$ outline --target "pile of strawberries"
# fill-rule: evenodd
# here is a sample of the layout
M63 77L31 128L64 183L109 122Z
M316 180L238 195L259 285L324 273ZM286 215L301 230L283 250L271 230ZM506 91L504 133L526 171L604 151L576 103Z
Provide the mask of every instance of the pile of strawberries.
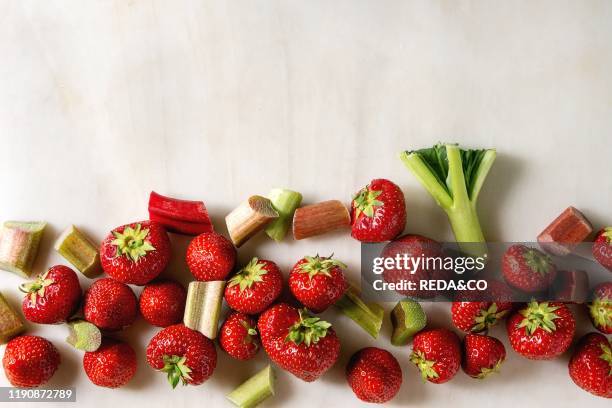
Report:
M214 231L208 218L192 211L182 218L162 210L151 212L151 220L132 223L113 229L103 241L99 250L101 267L108 277L98 279L83 293L76 273L66 265L53 266L34 281L20 286L25 293L22 305L23 316L29 321L40 324L56 324L69 321L82 309L82 317L103 331L100 348L84 353L83 367L90 380L98 386L113 388L123 386L131 380L137 370L136 353L130 345L112 335L134 323L139 313L149 324L163 328L150 340L146 350L147 362L153 369L164 373L172 386L201 384L212 376L218 361L214 340L182 324L188 292L177 281L156 279L167 266L171 256L171 243L166 229L194 235L185 255L189 269L196 281L226 281L224 298L231 311L219 329L218 344L230 357L243 361L253 358L261 347L276 365L307 382L315 381L335 364L340 354L340 342L331 324L313 315L323 312L342 298L349 286L344 274L345 264L331 257L306 256L296 262L286 278L293 299L279 303L285 278L277 265L271 260L253 258L244 266L236 268L237 250L231 241ZM451 306L452 320L457 329L467 333L462 341L456 333L445 328L427 328L414 335L410 361L417 366L423 379L437 384L447 382L462 368L470 377L481 378L498 371L506 356L503 343L487 334L488 329L505 318L510 344L515 351L529 359L553 359L566 351L574 340L576 322L565 303L532 301L525 306L506 301L509 287L527 292L540 291L554 281L556 271L549 258L535 249L515 245L504 256L504 282L491 281L489 287L495 301L476 299L473 293L458 294ZM388 180L376 179L355 195L350 208L351 236L363 242L400 241L418 245L435 241L415 235L398 236L404 231L406 219L404 197L398 186ZM355 352L346 368L347 381L357 397L364 401L382 403L390 400L399 392L403 374L396 358L386 350L369 347ZM58 350L46 339L22 334L7 344L3 360L4 371L11 384L18 387L35 387L45 384L53 375L61 361ZM594 394L612 398L612 357L609 340L603 334L591 333L580 340L569 364L570 376L577 385ZM596 329L608 334L612 331L610 304L612 300L612 282L598 286L592 314ZM612 232L604 228L597 238L596 251L605 257L604 266L612 259ZM145 286L138 299L129 285ZM396 280L392 273L384 275L386 280Z

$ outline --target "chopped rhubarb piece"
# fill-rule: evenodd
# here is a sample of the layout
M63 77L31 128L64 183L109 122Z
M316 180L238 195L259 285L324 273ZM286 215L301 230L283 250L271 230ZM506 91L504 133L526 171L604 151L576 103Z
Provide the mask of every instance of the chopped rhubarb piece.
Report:
M91 323L84 320L76 320L68 323L69 335L66 339L68 343L77 349L89 352L95 351L100 347L102 340L101 332L98 327Z
M269 365L243 383L228 395L227 398L236 406L240 408L253 408L269 397L274 395L275 375L271 366Z
M98 249L98 246L94 244L91 240L73 225L70 225L60 236L55 242L54 249L59 253L82 273L87 277L91 278L99 275L102 271Z
M200 332L211 340L217 337L219 317L221 312L223 297L226 281L212 281L204 282L194 281L189 284L184 316L184 325L189 328Z
M271 201L267 198L255 195L248 198L248 200L242 203L229 214L225 217L228 232L232 241L236 247L239 247L257 233L265 228L271 222L279 217L278 213L274 208Z
M31 275L33 263L38 252L39 243L46 226L46 222L26 222L6 221L0 231L0 269L15 273L26 278Z
M562 270L557 272L557 277L553 285L553 287L555 298L551 300L564 302L579 303L584 303L589 295L589 281L588 274L582 270Z
M268 196L271 201L274 208L279 214L279 217L271 222L267 227L265 231L268 236L278 242L283 240L290 226L295 211L302 201L302 195L298 192L293 191L281 188L276 188L271 191Z
M297 209L294 214L293 223L293 235L296 240L303 239L322 234L341 228L348 228L350 225L350 215L348 210L344 204L337 200L330 200L319 203L305 206Z
M196 201L177 199L161 195L153 191L150 193L149 206L149 212L166 218L184 221L194 223L205 223L210 224L210 220L205 206L202 201Z
M181 234L195 236L204 233L215 232L211 223L193 223L165 217L154 213L150 213L150 220L158 223L164 226L168 231Z
M365 303L360 296L359 290L352 286L350 286L342 297L334 305L339 308L343 314L351 319L364 329L369 335L375 339L378 337L382 325L384 314L384 309L379 305L375 303Z
M25 330L25 327L23 321L17 313L0 292L0 344L5 344L13 337L19 334Z
M538 239L541 248L554 255L563 256L571 253L575 246L586 239L592 233L592 228L591 224L581 212L575 208L570 206L557 217L544 231L539 234Z

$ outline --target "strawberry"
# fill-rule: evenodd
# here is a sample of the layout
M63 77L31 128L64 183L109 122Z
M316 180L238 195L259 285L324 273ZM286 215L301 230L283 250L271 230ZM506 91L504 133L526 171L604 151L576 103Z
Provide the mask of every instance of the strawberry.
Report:
M607 334L612 334L612 282L603 282L596 286L593 292L592 298L592 302L588 304L589 314L591 320L595 328L601 332Z
M146 285L140 295L139 302L140 311L144 319L149 323L155 326L165 327L182 322L187 294L185 289L180 283L170 280L161 280L163 281L153 282Z
M612 227L605 227L598 232L596 236L595 240L593 244L592 251L594 258L603 266L610 271L612 271Z
M223 324L220 331L219 343L222 349L233 358L240 360L249 360L255 356L259 349L258 341L256 339L257 333L255 320L244 313L232 312L227 318Z
M512 295L509 288L501 282L492 280L488 282L488 288L484 291L475 293L468 291L458 292L455 297L456 301L452 303L451 314L454 325L459 329L465 332L481 332L486 331L498 323L498 321L505 317L514 305L509 301Z
M494 372L499 372L500 367L506 356L505 346L497 339L490 336L478 334L468 333L463 340L463 356L462 367L465 373L471 377L480 379L484 379L490 374Z
M422 379L438 384L445 383L454 377L458 371L461 364L461 349L459 337L452 331L445 329L433 329L418 333L413 340L413 349L409 360L418 367L421 373Z
M97 350L92 352L85 352L83 359L83 363L84 369L91 382L98 386L110 388L118 388L128 383L136 373L137 365L136 353L130 345L121 341L105 338Z
M612 398L612 345L604 335L597 333L589 333L582 338L577 346L575 351L569 362L569 374L572 379L578 386L586 391L598 396L606 398Z
M26 294L23 300L22 305L23 314L26 319L32 322L42 324L55 324L65 322L78 308L82 293L78 278L75 272L68 267L61 265L57 265L50 268L44 273L38 276L35 281L20 285L20 290Z
M402 372L399 364L396 358L389 352L385 350L373 347L367 347L356 352L351 358L346 367L346 376L349 384L353 391L359 399L366 402L379 403L384 403L392 399L398 392L402 383Z
M208 281L225 280L229 273L233 270L236 260L236 250L232 243L220 234L211 232L201 234L194 238L190 243L187 250L186 259L187 264L191 272L196 279L200 281Z
M508 284L515 288L528 293L538 292L547 289L555 279L556 275L556 269L549 256L534 248L530 248L524 245L513 245L506 250L502 260L502 272L505 279Z
M94 324L101 329L108 330L120 330L130 325L135 321L137 313L137 300L135 295L129 286L110 278L104 278L95 281L86 292L84 298L83 311L86 320Z
M235 274L229 281L225 289L225 299L230 308L237 311L248 314L259 314L275 301L281 293L283 280L281 272L277 265L271 261L253 257L249 263Z
M419 289L420 281L432 279L452 279L453 271L445 271L436 269L436 263L442 264L443 260L442 246L439 243L429 238L420 235L412 234L407 234L395 239L387 244L383 249L380 256L383 258L409 257L407 258L428 258L436 262L431 262L430 268L421 263L413 269L410 264L404 268L385 268L383 272L383 278L385 282L392 283L398 283L404 281L414 282L416 289L397 290L397 292L405 296L424 298L430 298L436 296L437 292Z
M3 358L3 365L7 379L14 387L28 388L37 387L44 384L49 381L56 371L61 361L60 355L54 345L46 339L36 336L24 335L13 339L7 344Z
M406 221L406 213L404 196L400 188L391 181L384 179L374 179L354 196L351 205L351 234L353 238L363 242L381 242L391 240L400 234L404 229Z
M346 269L346 265L337 260L316 255L315 257L306 256L297 262L292 269L289 276L289 286L292 293L299 302L316 313L322 312L342 297L348 287L348 284L341 269Z
M314 381L334 365L339 356L340 342L330 323L311 316L304 310L299 310L286 304L282 303L274 305L261 314L258 324L262 345L272 361L282 368L290 372L297 377L307 382Z
M538 360L546 360L555 358L567 350L571 343L575 332L575 320L570 310L563 303L555 303L531 301L527 306L510 316L506 324L509 340L512 347L516 352L529 359Z
M199 332L188 328L182 324L177 324L163 329L152 338L147 347L147 362L152 368L166 373L170 384L174 389L180 381L184 385L200 385L212 376L217 362L217 356L214 343Z
M144 285L158 276L166 267L170 259L171 251L169 238L165 228L156 222L148 221L142 221L121 226L114 229L102 242L100 252L100 259L103 270L111 277L122 283L138 285Z

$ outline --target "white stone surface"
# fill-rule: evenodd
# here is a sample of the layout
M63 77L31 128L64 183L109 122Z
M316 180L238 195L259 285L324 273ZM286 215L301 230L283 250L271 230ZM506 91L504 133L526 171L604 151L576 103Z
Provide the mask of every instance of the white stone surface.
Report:
M0 219L43 219L50 222L36 266L38 272L61 260L51 249L53 239L72 222L99 240L115 226L147 217L146 204L149 191L205 200L220 231L224 215L247 196L281 185L303 191L306 203L335 198L350 201L351 194L374 177L387 177L400 184L406 195L409 214L407 230L445 240L452 237L443 214L396 157L400 150L428 146L438 141L458 141L469 146L496 146L499 156L481 197L480 215L489 240L530 240L567 205L577 205L598 226L612 223L610 164L612 153L612 3L597 1L568 2L540 1L159 1L131 0L101 1L1 0L0 5ZM278 394L265 406L360 406L344 380L344 365L355 350L368 344L390 349L401 362L405 379L399 395L389 406L581 406L604 407L610 403L579 390L567 376L567 355L550 362L529 362L510 350L501 374L481 383L461 374L445 385L423 384L408 360L409 348L393 348L388 341L389 322L385 322L383 339L372 341L351 322L332 311L324 315L335 324L342 342L342 355L335 368L317 382L309 385L279 371ZM63 363L50 386L77 386L79 406L229 406L223 395L267 362L263 351L254 362L238 363L220 353L215 377L202 386L169 390L163 377L146 366L143 349L155 331L141 321L119 336L128 339L140 355L137 375L129 386L115 391L93 387L82 370L81 355L64 344L65 328L30 325L31 332L49 337L61 351ZM276 260L285 271L304 254L333 252L348 263L352 280L359 279L359 245L345 234L276 245L259 236L239 251L242 262L255 254ZM176 236L174 260L165 275L189 281L182 256L188 240ZM0 289L16 303L20 278L2 272ZM428 305L434 324L449 325L448 305ZM499 326L492 333L506 341L505 330ZM0 373L0 387L8 384ZM580 334L591 329L583 323Z

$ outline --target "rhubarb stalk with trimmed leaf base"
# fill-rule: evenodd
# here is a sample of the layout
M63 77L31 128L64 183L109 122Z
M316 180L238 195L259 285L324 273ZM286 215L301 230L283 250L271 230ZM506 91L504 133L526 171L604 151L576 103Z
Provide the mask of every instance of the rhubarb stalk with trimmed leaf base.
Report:
M427 318L421 306L418 302L407 299L399 302L397 304L391 312L391 318L393 329L391 337L391 343L396 346L406 345L412 337L426 326L427 322Z
M447 215L456 239L463 251L473 256L482 256L487 253L487 249L477 213L477 199L489 171L496 157L496 153L494 149L467 150L461 149L455 144L438 144L431 148L402 152L400 157L405 166L413 173Z
M294 213L301 203L302 199L302 195L298 192L281 188L276 188L271 190L268 196L274 208L278 212L279 217L271 222L266 228L265 232L269 237L278 242L282 241L287 233L293 218Z
M184 323L186 327L200 332L209 339L216 339L218 330L218 324L220 316L225 285L226 281L210 281L208 282L192 282L189 284L186 304L184 318Z
M354 286L349 286L344 295L335 305L343 314L353 320L367 332L371 336L376 339L380 332L384 315L384 309L379 305L375 303L366 303L360 298L358 290Z
M0 231L0 269L12 272L26 278L30 276L32 271L32 267L38 251L39 244L46 226L46 222L28 222L6 221Z
M16 336L25 330L25 326L19 315L11 306L0 292L0 344L5 344L12 338Z
M269 397L274 395L275 377L274 371L270 365L267 365L264 369L260 371L239 386L229 394L227 395L227 399L239 408L251 408L255 407Z
M69 334L66 340L68 343L77 349L89 352L97 351L100 346L102 341L102 334L98 327L91 323L84 320L73 320L75 321L68 322Z
M59 236L54 245L54 249L67 260L84 275L90 279L100 274L102 271L98 249L98 247L91 242L92 241L73 225L71 225Z
M228 232L233 243L238 248L260 231L264 229L267 225L278 218L279 214L274 208L271 201L267 198L255 195L248 198L248 200L242 203L229 214L225 217Z
M207 232L213 232L214 229L203 201L195 201L178 199L164 196L153 191L150 194L148 207L150 220L154 221L162 225L169 231L181 234L190 235L197 235Z

